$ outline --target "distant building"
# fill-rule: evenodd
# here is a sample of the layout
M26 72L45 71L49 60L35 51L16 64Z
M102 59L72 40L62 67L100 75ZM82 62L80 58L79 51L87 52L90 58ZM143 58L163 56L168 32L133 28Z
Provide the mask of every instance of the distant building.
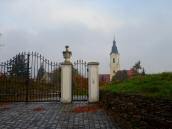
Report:
M99 77L99 81L102 83L109 83L110 81L110 74L100 74Z
M110 55L110 74L100 74L99 77L100 82L104 83L108 83L108 82L112 81L113 76L117 75L116 74L120 69L120 62L119 58L120 60L120 55L117 48L116 43L115 39L114 41L113 39L113 44Z
M99 81L102 83L110 83L108 82L112 81L113 76L117 75L116 76L116 78L120 80L125 80L125 79L133 77L133 76L137 74L136 73L133 69L127 70L120 70L120 55L118 51L118 49L116 45L116 41L114 40L113 39L113 44L110 55L110 74L100 74L99 77Z
M112 49L110 55L110 82L112 80L113 76L117 75L116 74L120 69L120 55L117 48L116 43L116 42L114 39Z
M135 70L133 69L129 69L131 70L127 70L128 79L129 78L130 78L137 74Z
M41 79L41 81L45 81L46 83L50 82L50 73L46 72L45 72Z

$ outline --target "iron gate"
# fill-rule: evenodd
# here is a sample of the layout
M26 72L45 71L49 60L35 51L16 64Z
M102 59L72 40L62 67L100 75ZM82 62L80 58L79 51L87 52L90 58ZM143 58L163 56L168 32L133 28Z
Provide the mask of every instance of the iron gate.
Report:
M72 100L75 101L87 101L88 99L88 83L87 68L87 63L85 61L81 60L76 60L78 61L74 62L72 70Z
M28 53L22 52L24 53L20 53L11 59L5 62L1 63L0 64L0 101L4 101L6 102L8 101L13 102L17 101L22 102L27 101L25 102L44 101L59 101L60 99L60 94L61 76L60 64L53 62L50 61L46 59L40 54L35 52L29 53Z

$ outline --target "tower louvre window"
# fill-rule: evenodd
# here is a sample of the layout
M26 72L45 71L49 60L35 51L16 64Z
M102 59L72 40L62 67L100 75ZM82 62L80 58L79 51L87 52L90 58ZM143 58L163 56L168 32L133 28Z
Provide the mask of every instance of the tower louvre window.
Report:
M113 63L115 63L115 58L113 58Z

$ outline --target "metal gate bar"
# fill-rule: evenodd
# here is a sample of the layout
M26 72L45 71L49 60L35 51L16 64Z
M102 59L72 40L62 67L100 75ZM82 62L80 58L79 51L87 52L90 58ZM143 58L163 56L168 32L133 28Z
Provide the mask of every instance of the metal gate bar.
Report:
M17 55L11 59L5 62L0 63L0 101L7 102L25 102L23 101L28 102L47 101L59 101L60 99L61 72L59 63L52 62L44 58L41 54L34 52L28 53L22 52Z
M76 60L78 61L74 62L72 70L72 100L75 101L87 101L88 99L88 84L87 69L87 63L82 60Z

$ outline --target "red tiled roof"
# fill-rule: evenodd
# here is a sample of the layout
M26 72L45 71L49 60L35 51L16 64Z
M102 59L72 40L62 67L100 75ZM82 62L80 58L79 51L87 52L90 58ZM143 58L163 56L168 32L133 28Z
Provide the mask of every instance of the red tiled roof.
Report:
M135 75L137 73L132 69L128 70L127 71L128 77L131 77Z
M110 74L100 74L99 77L99 81L102 82L110 82Z

